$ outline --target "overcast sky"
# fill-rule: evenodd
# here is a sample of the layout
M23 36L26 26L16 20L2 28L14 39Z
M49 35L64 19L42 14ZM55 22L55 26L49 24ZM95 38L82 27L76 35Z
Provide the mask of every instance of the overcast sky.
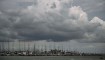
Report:
M69 41L74 42L76 43L74 44L71 43L71 47L77 48L78 47L84 47L84 50L88 50L86 48L91 49L90 44L93 48L97 49L98 52L104 52L105 54L105 51L103 51L105 44L105 1L103 0L0 0L0 40L1 42L9 40L12 41L19 40L34 41L57 42L57 43L61 42L65 42Z

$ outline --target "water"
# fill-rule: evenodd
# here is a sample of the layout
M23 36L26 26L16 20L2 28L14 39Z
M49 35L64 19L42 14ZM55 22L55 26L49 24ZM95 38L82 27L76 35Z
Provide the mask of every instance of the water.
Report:
M105 60L105 59L100 59L100 56L0 56L0 60Z

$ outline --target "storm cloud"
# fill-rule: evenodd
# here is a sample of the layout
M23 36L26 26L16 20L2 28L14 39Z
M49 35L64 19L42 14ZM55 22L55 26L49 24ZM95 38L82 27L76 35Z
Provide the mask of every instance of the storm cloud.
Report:
M39 40L56 41L56 42L72 40L76 40L80 42L105 42L105 21L101 19L98 17L94 17L90 20L87 13L81 8L83 7L77 6L71 6L65 7L65 5L71 5L71 0L48 0L44 1L40 0L38 0L34 3L36 4L33 4L24 8L18 9L17 10L13 9L9 9L2 11L3 7L0 12L0 41L7 41L8 39L12 41L17 39L20 40L36 40L34 41ZM27 2L29 1L27 0L26 0Z

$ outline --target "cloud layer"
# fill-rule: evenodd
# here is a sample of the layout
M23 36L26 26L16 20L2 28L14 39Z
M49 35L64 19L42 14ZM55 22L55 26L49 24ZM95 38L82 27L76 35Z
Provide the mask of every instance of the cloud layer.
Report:
M79 6L65 7L67 4L72 2L69 0L48 0L44 1L38 0L37 1L35 5L27 6L28 7L23 9L17 10L11 10L0 11L0 41L7 41L8 39L11 40L17 40L15 39L22 40L40 40L55 41L59 42L59 41L76 40L80 42L105 42L105 25L105 21L97 17L95 17L91 20L88 19L88 15L85 11L84 13L83 9Z

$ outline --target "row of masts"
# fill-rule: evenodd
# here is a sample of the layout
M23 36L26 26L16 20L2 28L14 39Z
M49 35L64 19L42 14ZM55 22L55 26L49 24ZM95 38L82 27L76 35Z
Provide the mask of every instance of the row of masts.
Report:
M41 46L43 47L40 47L40 46L35 43L37 42L33 42L33 45L32 42L23 41L13 42L7 41L5 42L0 42L0 56L7 56L8 54L11 55L15 56L16 55L20 55L18 56L22 55L26 56L27 55L39 55L37 56L42 55L51 55L49 56L55 55L59 55L60 53L60 56L65 55L70 55L68 56L73 55L73 56L78 55L96 55L98 54L93 54L87 53L89 54L85 54L82 52L80 52L76 51L78 50L72 51L69 49L65 49L65 48L62 43L62 46L58 46L55 44L56 42L53 43L53 45L49 45L50 48L47 48L49 47L45 44ZM15 44L18 43L17 45ZM52 47L54 48L51 48Z
M63 44L62 46L58 46L54 43L53 45L49 45L50 47L49 49L48 46L46 44L42 45L42 46L38 44L38 46L34 41L33 47L31 43L32 42L21 41L23 42L20 41L16 42L12 41L14 42L7 41L5 42L0 42L0 51L24 51L28 50L29 51L34 50L35 52L36 49L39 50L37 49L46 51L52 49L58 49L58 50L62 49L63 51Z
M73 47L69 41L61 43L57 42L50 42L42 43L41 41L41 43L37 41L24 41L26 40L22 41L18 40L20 41L12 41L12 42L8 40L9 41L6 41L0 42L0 52L3 51L37 51L35 50L43 51L47 51L56 49L57 50L70 51L77 51L83 53L83 52L88 53L98 53L98 50L94 48L89 48L88 50L84 49L81 47L74 47L76 46ZM104 53L103 49L101 49L101 53L103 50L103 54ZM91 51L95 50L94 51L94 52ZM82 49L81 50L81 48L82 48Z

